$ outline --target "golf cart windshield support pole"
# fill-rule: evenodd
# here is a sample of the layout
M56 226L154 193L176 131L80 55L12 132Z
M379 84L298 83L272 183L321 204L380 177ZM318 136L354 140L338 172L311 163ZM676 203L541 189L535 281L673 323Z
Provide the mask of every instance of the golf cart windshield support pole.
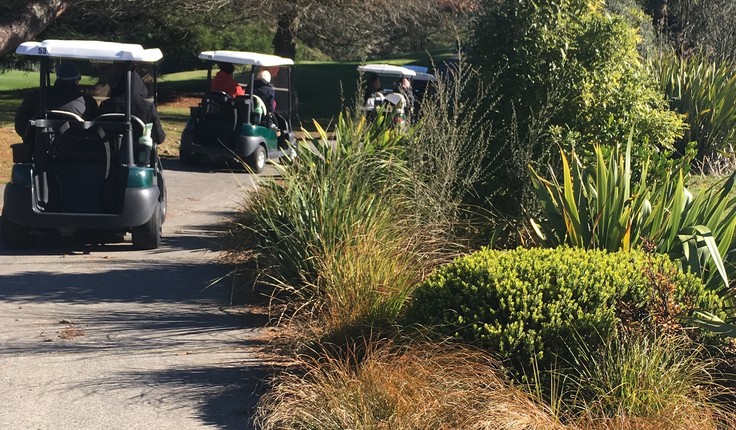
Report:
M287 71L287 89L289 90L288 95L288 121L291 126L292 117L293 113L292 108L292 99L293 95L291 90L292 88L292 67L286 67Z
M208 63L207 74L207 79L206 83L207 87L206 86L205 91L209 91L212 77L212 73L213 63Z
M248 93L249 93L250 106L251 112L252 112L255 107L254 104L254 97L253 99L254 94L253 93L255 78L256 71L256 67L255 66L251 66L250 80ZM252 119L248 118L247 119L248 123L250 123Z
M48 57L42 57L41 60L40 87L40 101L38 109L40 110L37 113L39 117L47 118L46 114L48 82L48 76L49 66L50 62Z
M131 108L132 102L131 98L132 88L132 83L133 63L129 63L126 69L126 92L125 115L125 119L126 129L124 139L125 137L125 148L123 154L124 156L123 163L130 165L134 164L133 151L133 146L131 116Z
M154 105L158 105L157 81L158 69L158 64L154 62L153 67L153 93Z

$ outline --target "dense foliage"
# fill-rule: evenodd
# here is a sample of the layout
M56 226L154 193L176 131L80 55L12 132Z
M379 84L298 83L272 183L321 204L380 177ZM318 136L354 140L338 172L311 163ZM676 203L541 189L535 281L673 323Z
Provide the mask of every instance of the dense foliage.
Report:
M714 187L693 197L686 187L682 168L670 171L664 180L649 180L647 174L648 160L643 163L643 171L637 173L632 167L630 148L622 155L617 148L605 155L599 146L595 148L595 161L585 165L573 150L569 157L562 151L563 170L561 181L550 171L551 180L544 179L532 169L532 178L543 206L546 218L540 222L541 236L548 244L555 245L563 243L580 247L613 250L651 249L668 256L677 262L682 270L697 274L713 291L719 291L725 296L730 296L729 279L734 275L732 266L723 264L734 248L734 233L736 229L736 198L731 195L736 177L732 176L723 182L720 188Z
M647 0L645 4L654 24L672 47L676 48L679 54L686 57L694 53L707 55L709 59L720 62L733 63L736 59L736 3L730 0Z
M507 184L512 199L520 200L514 190L522 190L526 182L525 165L542 161L553 141L576 142L581 151L590 150L590 143L612 145L625 140L633 127L636 145L646 147L656 144L658 148L668 149L681 132L682 123L676 114L668 110L652 76L645 66L637 49L639 37L635 28L620 16L604 9L603 0L546 0L541 2L523 1L486 1L476 24L473 48L474 62L481 66L488 80L492 80L501 98L493 110L491 118L498 129L506 130L504 137L509 141L517 140L522 150L507 149L507 167L501 171L496 182ZM514 163L523 154L522 163Z
M203 10L196 13L178 9L176 4L157 5L155 14L148 9L129 6L109 17L104 10L97 9L75 8L53 25L46 29L40 38L98 39L140 44L146 47L158 47L165 53L160 67L164 73L195 69L202 66L197 57L202 50L225 49L264 52L271 52L271 42L272 34L263 22L257 19L244 20L239 17L236 11L227 9Z
M611 253L570 248L517 250L510 251L483 250L459 259L439 269L415 292L408 314L408 321L435 326L438 331L496 352L531 374L534 360L541 368L550 369L557 359L562 367L571 360L580 344L593 350L612 334L622 321L632 324L644 324L651 329L661 328L674 317L687 314L695 309L720 310L723 304L716 294L708 291L696 277L680 273L667 257L636 252Z
M684 154L686 145L691 142L697 142L697 160L702 161L712 161L722 157L733 159L733 151L736 146L736 74L730 64L711 61L704 56L695 56L688 58L680 58L672 52L663 52L650 58L659 80L661 89L668 99L672 109L683 115L685 121L688 126L684 134L678 141L677 149Z

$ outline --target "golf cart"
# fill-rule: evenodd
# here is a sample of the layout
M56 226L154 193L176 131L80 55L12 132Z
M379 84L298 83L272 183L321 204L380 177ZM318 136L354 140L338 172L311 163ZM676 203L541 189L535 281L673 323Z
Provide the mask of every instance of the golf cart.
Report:
M372 93L367 99L362 109L368 116L374 116L378 111L382 111L393 116L392 123L395 127L404 127L408 119L407 114L412 107L407 106L407 100L402 94L395 92L391 89L387 89L381 88ZM365 75L369 75L373 74L379 77L386 77L396 79L406 78L412 80L417 74L415 71L405 67L385 64L370 64L358 66L358 71Z
M10 181L5 187L1 231L2 241L7 248L24 248L32 246L37 233L55 230L65 237L80 233L93 232L96 241L104 232L103 242L121 242L126 232L131 232L134 247L138 249L154 249L160 246L162 225L166 214L166 192L162 167L156 153L156 146L145 133L151 128L131 113L131 81L135 64L144 63L152 66L163 57L160 49L144 49L139 45L97 41L48 40L41 42L24 42L16 49L17 54L39 57L40 63L39 109L29 126L33 138L21 144L12 145L14 162ZM126 90L125 112L103 114L92 120L85 120L73 113L57 110L49 110L47 100L51 83L50 72L54 63L62 59L66 61L114 64L121 68Z
M194 165L204 158L217 159L238 159L246 162L253 172L261 173L268 159L290 158L295 156L295 139L291 124L292 112L292 90L291 67L295 63L291 59L258 53L234 51L204 51L198 57L208 62L207 89L198 106L190 108L191 115L182 134L180 148L180 159L183 165ZM234 97L221 91L209 91L213 65L220 62L251 66L245 88L246 95ZM282 101L276 105L276 112L268 113L263 100L253 93L255 75L259 69L268 69L283 86L275 86L277 98ZM281 70L285 72L285 76L280 74Z

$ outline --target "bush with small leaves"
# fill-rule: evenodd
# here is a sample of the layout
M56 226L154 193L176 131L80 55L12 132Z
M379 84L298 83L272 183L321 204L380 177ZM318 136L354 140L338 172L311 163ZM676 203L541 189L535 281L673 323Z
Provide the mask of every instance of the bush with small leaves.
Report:
M437 331L494 351L524 374L532 374L532 365L547 369L569 363L579 344L593 350L607 338L625 321L628 326L648 324L652 330L663 324L663 307L672 303L664 317L671 319L701 309L720 313L724 304L714 292L707 291L695 276L677 271L667 257L639 252L616 252L594 251L562 247L554 249L518 249L510 251L483 250L459 259L435 272L415 292L407 314L407 322L433 326Z

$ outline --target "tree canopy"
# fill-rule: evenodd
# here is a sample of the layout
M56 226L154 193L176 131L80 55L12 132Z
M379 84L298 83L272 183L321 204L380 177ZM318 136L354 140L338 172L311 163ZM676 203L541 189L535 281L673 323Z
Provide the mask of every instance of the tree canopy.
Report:
M187 67L187 58L200 49L248 49L273 52L294 58L297 53L297 46L306 46L336 59L357 58L400 51L426 49L451 42L464 31L470 13L475 10L475 0L337 0L330 2L314 0L216 0L205 2L194 0L39 0L29 2L11 0L0 6L0 56L12 52L22 41L52 37L97 38L138 43L162 48L172 63L169 67Z

